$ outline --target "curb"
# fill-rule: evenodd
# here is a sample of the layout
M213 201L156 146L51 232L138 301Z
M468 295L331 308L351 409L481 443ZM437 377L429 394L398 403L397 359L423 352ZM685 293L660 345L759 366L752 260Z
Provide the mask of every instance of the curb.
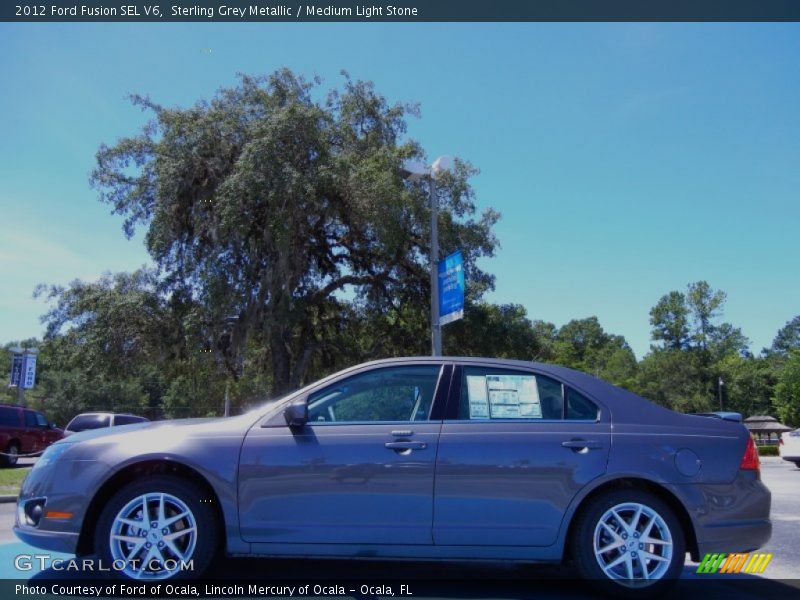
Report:
M0 503L16 503L18 496L16 495L0 495Z

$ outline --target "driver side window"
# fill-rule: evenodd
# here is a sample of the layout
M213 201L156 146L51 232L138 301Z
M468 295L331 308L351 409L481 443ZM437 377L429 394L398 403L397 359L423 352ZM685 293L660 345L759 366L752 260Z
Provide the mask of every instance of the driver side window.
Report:
M321 423L401 421L424 421L428 420L440 372L440 365L420 365L377 369L342 380L309 396L308 405L310 423Z

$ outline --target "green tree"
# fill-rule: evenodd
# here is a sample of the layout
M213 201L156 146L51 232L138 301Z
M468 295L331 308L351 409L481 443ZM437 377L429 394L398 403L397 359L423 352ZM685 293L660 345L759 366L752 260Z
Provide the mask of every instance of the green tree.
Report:
M713 335L716 330L714 320L720 316L726 297L726 292L719 290L715 290L705 281L699 281L688 285L688 292L685 297L688 308L692 316L694 323L692 338L699 347L704 350L708 349Z
M636 359L624 337L605 332L598 319L594 317L572 320L559 329L554 338L552 362L587 372L617 385L628 387L634 384L636 369Z
M786 356L794 349L800 349L800 314L786 323L777 333L774 339L771 347L771 351L780 355Z
M653 340L663 342L665 348L679 350L687 348L690 342L689 321L689 311L685 295L678 291L672 291L662 297L650 311L651 335Z
M713 395L709 394L707 378L696 351L684 351L673 349L663 349L655 348L641 360L638 366L638 384L635 391L646 398L671 409L682 412L703 412L715 409Z
M772 403L771 399L775 382L775 373L770 362L763 358L745 357L731 352L716 364L717 371L723 380L723 397L725 409L740 412L746 417L758 414L769 414L772 410Z
M416 142L404 141L406 115L417 113L413 106L388 103L370 84L349 80L322 100L314 99L319 82L308 82L285 69L263 78L242 77L239 84L189 108L167 108L139 95L132 102L154 115L139 135L101 146L91 180L115 212L125 216L125 231L130 236L138 225L146 227L146 247L164 275L162 289L189 298L202 312L198 319L218 324L235 315L225 354L231 377L237 378L243 354L254 339L269 352L263 355L274 392L279 392L303 383L330 347L327 332L347 326L343 296L357 299L360 311L402 314L426 305L429 292L426 258L429 254L429 209L426 185L405 182L400 168L403 158L425 158ZM492 255L496 242L491 230L499 215L489 209L478 217L469 180L476 170L458 160L454 172L439 177L440 233L443 253L459 248L464 254L466 274L476 289L490 289L494 279L475 264L478 257Z
M783 369L778 376L773 401L779 420L787 425L795 427L800 426L800 350L790 350L788 358Z
M61 420L67 420L76 413L89 410L105 410L143 412L151 416L159 416L162 395L173 372L180 369L187 347L169 304L157 291L157 280L153 272L141 270L130 274L105 275L96 282L89 283L74 281L68 286L41 286L36 293L52 301L53 307L43 318L47 331L40 353L40 384L49 406Z
M496 305L483 302L471 303L465 307L465 319L446 325L444 338L444 354L468 356L485 356L526 360L532 360L540 355L542 344L523 306L516 304Z

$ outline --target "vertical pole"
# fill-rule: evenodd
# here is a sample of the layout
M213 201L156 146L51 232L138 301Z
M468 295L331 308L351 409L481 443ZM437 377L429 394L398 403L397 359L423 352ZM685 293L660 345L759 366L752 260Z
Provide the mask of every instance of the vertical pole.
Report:
M718 391L719 403L720 411L724 411L723 404L723 393L722 389L723 385L723 381L721 377L718 377Z
M24 407L26 406L25 391L24 385L26 373L25 374L26 360L26 356L28 353L28 349L23 347L22 356L22 364L21 364L19 380L17 390L17 405Z
M431 319L432 341L432 356L440 356L442 352L441 343L441 330L439 320L439 300L438 277L439 248L438 235L438 199L436 191L436 186L433 173L429 174L429 188L431 208L431 257L430 274L431 296Z
M224 417L229 417L230 413L230 400L229 396L230 378L226 382L225 394L224 405Z

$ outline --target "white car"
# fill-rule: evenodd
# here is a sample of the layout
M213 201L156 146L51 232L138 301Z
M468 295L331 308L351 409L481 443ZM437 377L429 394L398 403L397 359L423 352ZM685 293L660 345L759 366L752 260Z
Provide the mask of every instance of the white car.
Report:
M800 429L790 432L786 432L782 434L779 445L779 452L782 459L786 461L793 462L796 466L800 467Z

